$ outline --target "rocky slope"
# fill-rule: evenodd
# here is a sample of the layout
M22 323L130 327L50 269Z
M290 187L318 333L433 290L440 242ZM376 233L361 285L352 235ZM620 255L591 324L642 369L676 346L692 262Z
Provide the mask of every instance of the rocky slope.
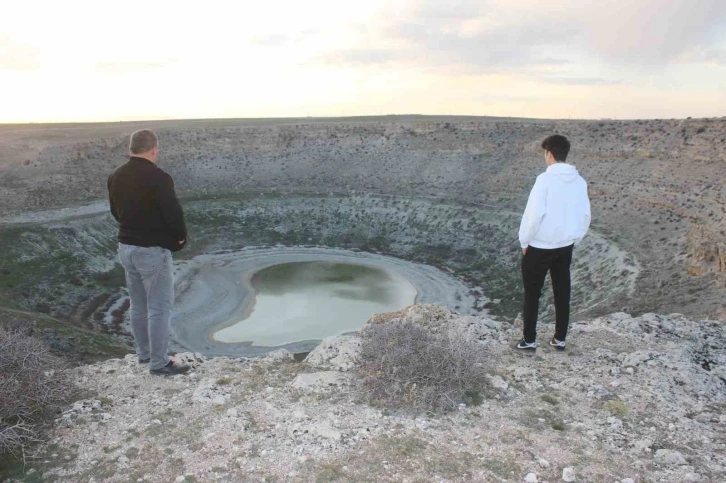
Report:
M406 415L368 406L360 399L355 371L358 336L328 338L300 364L283 350L259 359L206 358L189 353L178 356L195 367L189 376L155 378L131 356L73 369L75 379L88 395L63 413L31 474L49 482L131 482L368 481L413 482L417 481L650 482L720 482L726 480L726 333L722 322L689 320L679 314L632 317L622 313L573 324L566 354L549 350L544 344L535 357L514 353L508 345L520 334L517 325L485 317L457 315L437 306L414 306L401 312L377 317L374 321L407 320L426 326L445 324L465 330L488 354L489 387L481 388L482 399L474 398L452 414ZM540 343L551 337L551 326L540 328Z
M635 313L679 311L695 318L726 318L726 244L726 118L616 121L568 121L449 117L397 116L365 119L211 120L45 126L0 126L0 204L10 213L26 216L29 211L69 207L106 198L106 174L125 161L127 136L136 129L150 127L159 131L162 149L161 165L173 175L179 190L188 200L218 200L211 210L199 205L198 216L191 224L189 250L207 250L200 241L215 229L204 222L209 211L227 211L217 218L223 227L236 220L241 193L250 204L292 192L318 199L321 195L396 197L398 201L424 199L477 212L477 224L509 212L512 219L505 222L500 250L517 254L516 225L535 177L544 167L539 141L555 131L566 135L574 142L570 159L588 180L593 209L593 231L641 265L632 300L618 296L597 306L605 313L622 310ZM18 273L55 273L57 267L39 266L38 261L4 257L0 263L0 300L15 308L14 300L29 300L49 290L44 286L24 287ZM265 204L259 215L268 243L289 243L306 228L270 233L280 226L274 204ZM358 226L366 226L365 212L360 219L345 220L344 231L321 212L320 238L341 234L333 246L346 249L345 238L356 239ZM0 245L42 245L43 239L26 239L25 228L0 221ZM393 206L390 221L407 227L408 209ZM89 317L97 307L87 304L77 310L83 323L95 324ZM436 241L422 244L431 256L447 260L452 254L436 252ZM49 239L69 238L62 227L53 226ZM467 264L491 264L487 257L478 254ZM56 255L67 264L78 260L65 251ZM370 233L360 245L380 240L379 233ZM103 294L101 289L83 294L93 301ZM94 238L113 245L108 231ZM609 292L618 279L596 289ZM429 231L434 240L441 230Z

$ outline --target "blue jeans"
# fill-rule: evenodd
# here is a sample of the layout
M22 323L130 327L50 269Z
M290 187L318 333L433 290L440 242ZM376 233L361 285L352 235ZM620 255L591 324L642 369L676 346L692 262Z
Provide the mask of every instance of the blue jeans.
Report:
M172 309L174 296L172 256L170 250L159 247L140 247L119 243L119 259L126 272L126 279L131 301L130 309L131 327L137 347L137 355L140 360L150 358L150 370L163 368L170 360L167 353Z

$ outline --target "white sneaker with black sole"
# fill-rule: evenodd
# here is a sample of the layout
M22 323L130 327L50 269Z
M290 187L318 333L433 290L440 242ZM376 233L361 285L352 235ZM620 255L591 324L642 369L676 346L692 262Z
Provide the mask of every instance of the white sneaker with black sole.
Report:
M537 347L537 342L527 343L523 337L515 347L518 350L524 352L535 352Z
M564 341L560 341L553 337L550 341L549 345L559 351L565 351L566 347L566 342Z

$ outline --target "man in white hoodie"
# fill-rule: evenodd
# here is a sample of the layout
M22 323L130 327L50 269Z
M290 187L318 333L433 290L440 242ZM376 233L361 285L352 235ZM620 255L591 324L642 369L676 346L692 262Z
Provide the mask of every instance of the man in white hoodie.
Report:
M589 227L591 215L586 183L574 166L565 162L570 149L570 142L563 135L551 135L542 142L547 170L539 175L530 193L519 231L519 239L524 255L521 262L524 290L523 320L524 324L523 338L515 347L522 351L536 351L536 330L540 296L547 272L550 273L554 294L556 314L555 333L549 344L556 349L564 351L569 321L571 284L570 271L573 249L584 237Z

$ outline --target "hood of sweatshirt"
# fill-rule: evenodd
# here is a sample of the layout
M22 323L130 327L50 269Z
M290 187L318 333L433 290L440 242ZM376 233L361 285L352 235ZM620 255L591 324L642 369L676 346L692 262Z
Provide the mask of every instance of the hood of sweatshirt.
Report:
M547 168L546 173L550 175L556 176L559 180L565 183L571 183L575 181L579 178L579 174L575 166L569 164L563 163L555 163Z

